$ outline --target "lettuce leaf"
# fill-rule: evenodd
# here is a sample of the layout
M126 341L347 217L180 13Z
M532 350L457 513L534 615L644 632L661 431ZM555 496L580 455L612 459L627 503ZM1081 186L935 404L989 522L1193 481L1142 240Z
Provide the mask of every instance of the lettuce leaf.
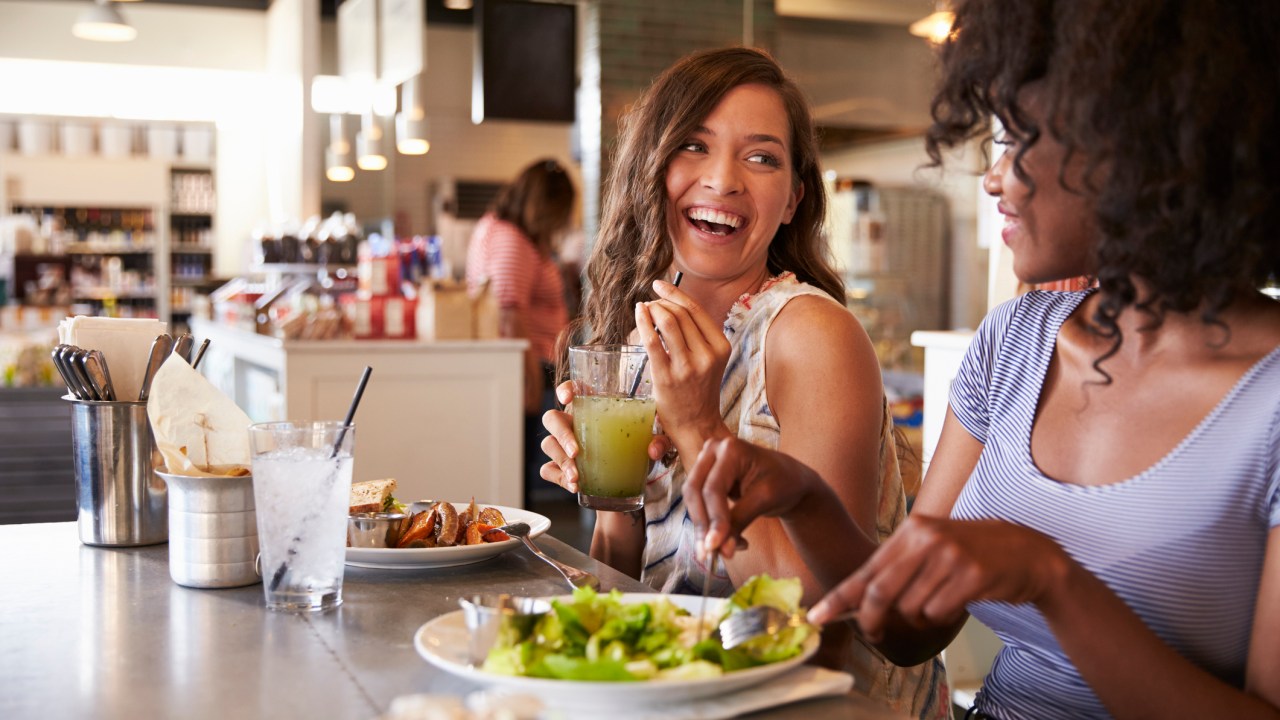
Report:
M616 590L602 594L587 588L578 588L568 600L552 600L552 611L543 616L527 637L501 633L483 666L487 672L580 681L626 682L649 679L693 679L706 678L796 656L814 629L807 626L791 629L772 637L761 637L732 650L725 650L715 638L696 642L695 622L690 613L662 597L646 603L622 603L623 595ZM759 604L768 604L790 612L798 611L803 590L798 579L776 580L763 575L750 579L727 601L725 616Z

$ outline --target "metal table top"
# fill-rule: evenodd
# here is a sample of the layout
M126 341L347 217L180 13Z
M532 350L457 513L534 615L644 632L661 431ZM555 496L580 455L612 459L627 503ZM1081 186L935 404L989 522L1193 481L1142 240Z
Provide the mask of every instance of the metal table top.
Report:
M98 548L80 544L75 523L0 526L0 718L131 718L142 717L225 718L376 718L399 694L432 693L462 696L479 687L428 665L413 649L413 634L427 620L458 608L458 596L479 592L506 592L530 596L564 594L568 587L554 569L519 548L482 563L446 569L408 570L346 569L343 606L325 614L292 615L266 611L261 585L221 590L189 589L170 581L166 545L135 548ZM752 715L770 719L897 718L855 692L847 696L810 701ZM650 589L546 535L538 542L552 557L595 573L605 587L641 593Z

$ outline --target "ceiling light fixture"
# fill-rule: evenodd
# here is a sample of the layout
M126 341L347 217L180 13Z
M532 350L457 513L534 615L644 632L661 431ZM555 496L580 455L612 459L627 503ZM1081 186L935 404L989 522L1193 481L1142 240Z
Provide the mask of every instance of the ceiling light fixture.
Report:
M378 171L387 168L388 161L382 150L382 140L383 134L380 118L371 110L367 110L363 116L361 129L356 135L357 165L360 169L368 171Z
M72 27L72 34L81 39L105 42L126 42L134 40L137 35L136 29L129 25L110 0L95 0L95 4L81 14Z
M940 44L951 36L955 17L954 13L944 8L945 4L940 2L936 7L935 12L909 25L909 32L913 35L924 38L935 44Z
M412 155L424 155L430 150L428 138L428 122L426 118L422 88L423 76L418 74L405 81L401 87L401 111L396 116L396 135L397 149L401 154Z
M326 162L326 178L333 182L347 182L352 180L355 174L351 161L351 145L347 138L345 127L345 119L342 114L337 113L330 115L330 142L325 154Z
M473 0L444 0L443 4L445 8L453 10L470 10L473 6Z

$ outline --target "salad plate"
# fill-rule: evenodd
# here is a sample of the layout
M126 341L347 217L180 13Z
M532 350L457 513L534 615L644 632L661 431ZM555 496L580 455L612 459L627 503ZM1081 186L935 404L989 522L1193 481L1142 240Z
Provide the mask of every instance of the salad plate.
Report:
M759 684L785 673L808 660L818 649L819 639L817 633L806 638L799 654L785 660L726 673L715 677L692 679L658 679L624 682L591 682L504 675L486 671L468 662L469 635L462 610L439 616L421 626L414 636L415 649L426 661L455 676L487 686L501 693L534 695L549 707L575 711L605 711L622 707L645 707L684 702L721 695ZM688 595L665 595L653 593L629 593L622 596L621 603L649 602L663 597L691 613L697 613L701 597ZM707 617L720 617L725 598L707 598Z
M481 562L523 545L516 537L504 541L471 545L430 548L346 548L345 564L355 567L400 570L442 568ZM544 515L517 508L479 503L480 507L493 507L500 511L508 523L523 522L530 524L530 536L535 538L546 532L552 523ZM453 503L459 507L466 507L467 503Z

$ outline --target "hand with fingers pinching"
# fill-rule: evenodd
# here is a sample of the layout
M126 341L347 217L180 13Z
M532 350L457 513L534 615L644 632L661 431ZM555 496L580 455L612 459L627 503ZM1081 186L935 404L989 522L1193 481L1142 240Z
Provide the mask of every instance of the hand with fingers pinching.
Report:
M790 455L734 438L707 441L689 471L684 488L684 497L691 521L702 539L697 551L703 556L717 550L727 561L747 545L742 534L759 517L775 517L781 520L805 561L827 588L843 579L874 551L875 544L867 538L843 507L834 491L814 470ZM831 538L841 538L841 543L832 543Z
M655 280L652 285L659 300L637 303L635 311L637 337L648 353L659 419L677 448L693 457L707 439L727 437L731 435L721 416L720 387L732 348L721 326L691 297L673 284L662 280Z
M981 600L1040 604L1051 600L1061 589L1075 562L1050 538L1034 530L999 520L960 520L915 515L910 517L859 569L833 589L808 613L811 621L820 624L848 610L856 610L860 629L869 640L879 643L890 620L897 617L919 630L945 626L962 621L968 603Z

